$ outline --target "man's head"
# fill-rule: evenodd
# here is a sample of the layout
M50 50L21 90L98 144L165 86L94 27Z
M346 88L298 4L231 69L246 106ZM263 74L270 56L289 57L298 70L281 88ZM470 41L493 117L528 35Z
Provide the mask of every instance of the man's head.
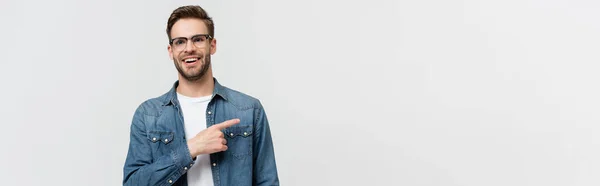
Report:
M201 79L210 69L210 56L216 52L216 40L214 37L214 24L211 17L199 6L183 6L174 10L168 20L166 29L169 40L169 44L168 49L170 58L173 59L175 65L181 77L189 81L195 81Z

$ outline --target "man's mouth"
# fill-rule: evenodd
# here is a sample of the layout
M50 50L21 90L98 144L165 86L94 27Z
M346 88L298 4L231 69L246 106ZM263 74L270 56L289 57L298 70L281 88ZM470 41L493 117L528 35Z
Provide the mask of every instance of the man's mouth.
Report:
M193 57L191 58L187 58L182 61L186 63L188 64L191 64L196 62L200 60L201 59L197 57Z

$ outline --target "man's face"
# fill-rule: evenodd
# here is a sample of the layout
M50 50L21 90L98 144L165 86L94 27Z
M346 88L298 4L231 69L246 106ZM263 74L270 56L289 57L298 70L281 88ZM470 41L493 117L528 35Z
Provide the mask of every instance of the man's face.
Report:
M175 66L181 77L189 81L195 81L201 79L209 69L211 60L210 56L216 52L216 40L203 36L203 34L208 35L208 30L205 24L201 19L189 18L187 19L180 19L174 24L171 30L171 37L173 42L168 46L169 56L173 59ZM188 38L186 39L176 39L178 38Z

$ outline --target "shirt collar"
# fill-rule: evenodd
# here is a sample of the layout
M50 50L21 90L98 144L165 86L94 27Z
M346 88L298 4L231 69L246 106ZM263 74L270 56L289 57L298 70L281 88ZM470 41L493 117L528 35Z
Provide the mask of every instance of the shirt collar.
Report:
M163 106L173 104L178 104L176 88L177 88L179 84L179 80L178 80L173 83L172 87L166 95L164 100L163 98ZM219 96L225 100L228 100L227 91L224 86L223 86L218 82L216 78L213 77L214 83L214 87L212 97Z

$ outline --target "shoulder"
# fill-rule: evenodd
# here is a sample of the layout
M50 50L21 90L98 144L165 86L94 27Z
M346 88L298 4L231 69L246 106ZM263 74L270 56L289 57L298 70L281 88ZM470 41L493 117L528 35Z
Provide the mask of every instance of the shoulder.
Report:
M159 116L161 111L161 108L165 105L169 103L169 101L167 97L168 93L166 93L160 96L148 99L139 104L136 110L136 114L141 114L151 116Z
M259 99L247 94L231 88L224 86L222 86L220 92L219 92L224 99L228 102L237 107L240 109L262 109L262 105Z

